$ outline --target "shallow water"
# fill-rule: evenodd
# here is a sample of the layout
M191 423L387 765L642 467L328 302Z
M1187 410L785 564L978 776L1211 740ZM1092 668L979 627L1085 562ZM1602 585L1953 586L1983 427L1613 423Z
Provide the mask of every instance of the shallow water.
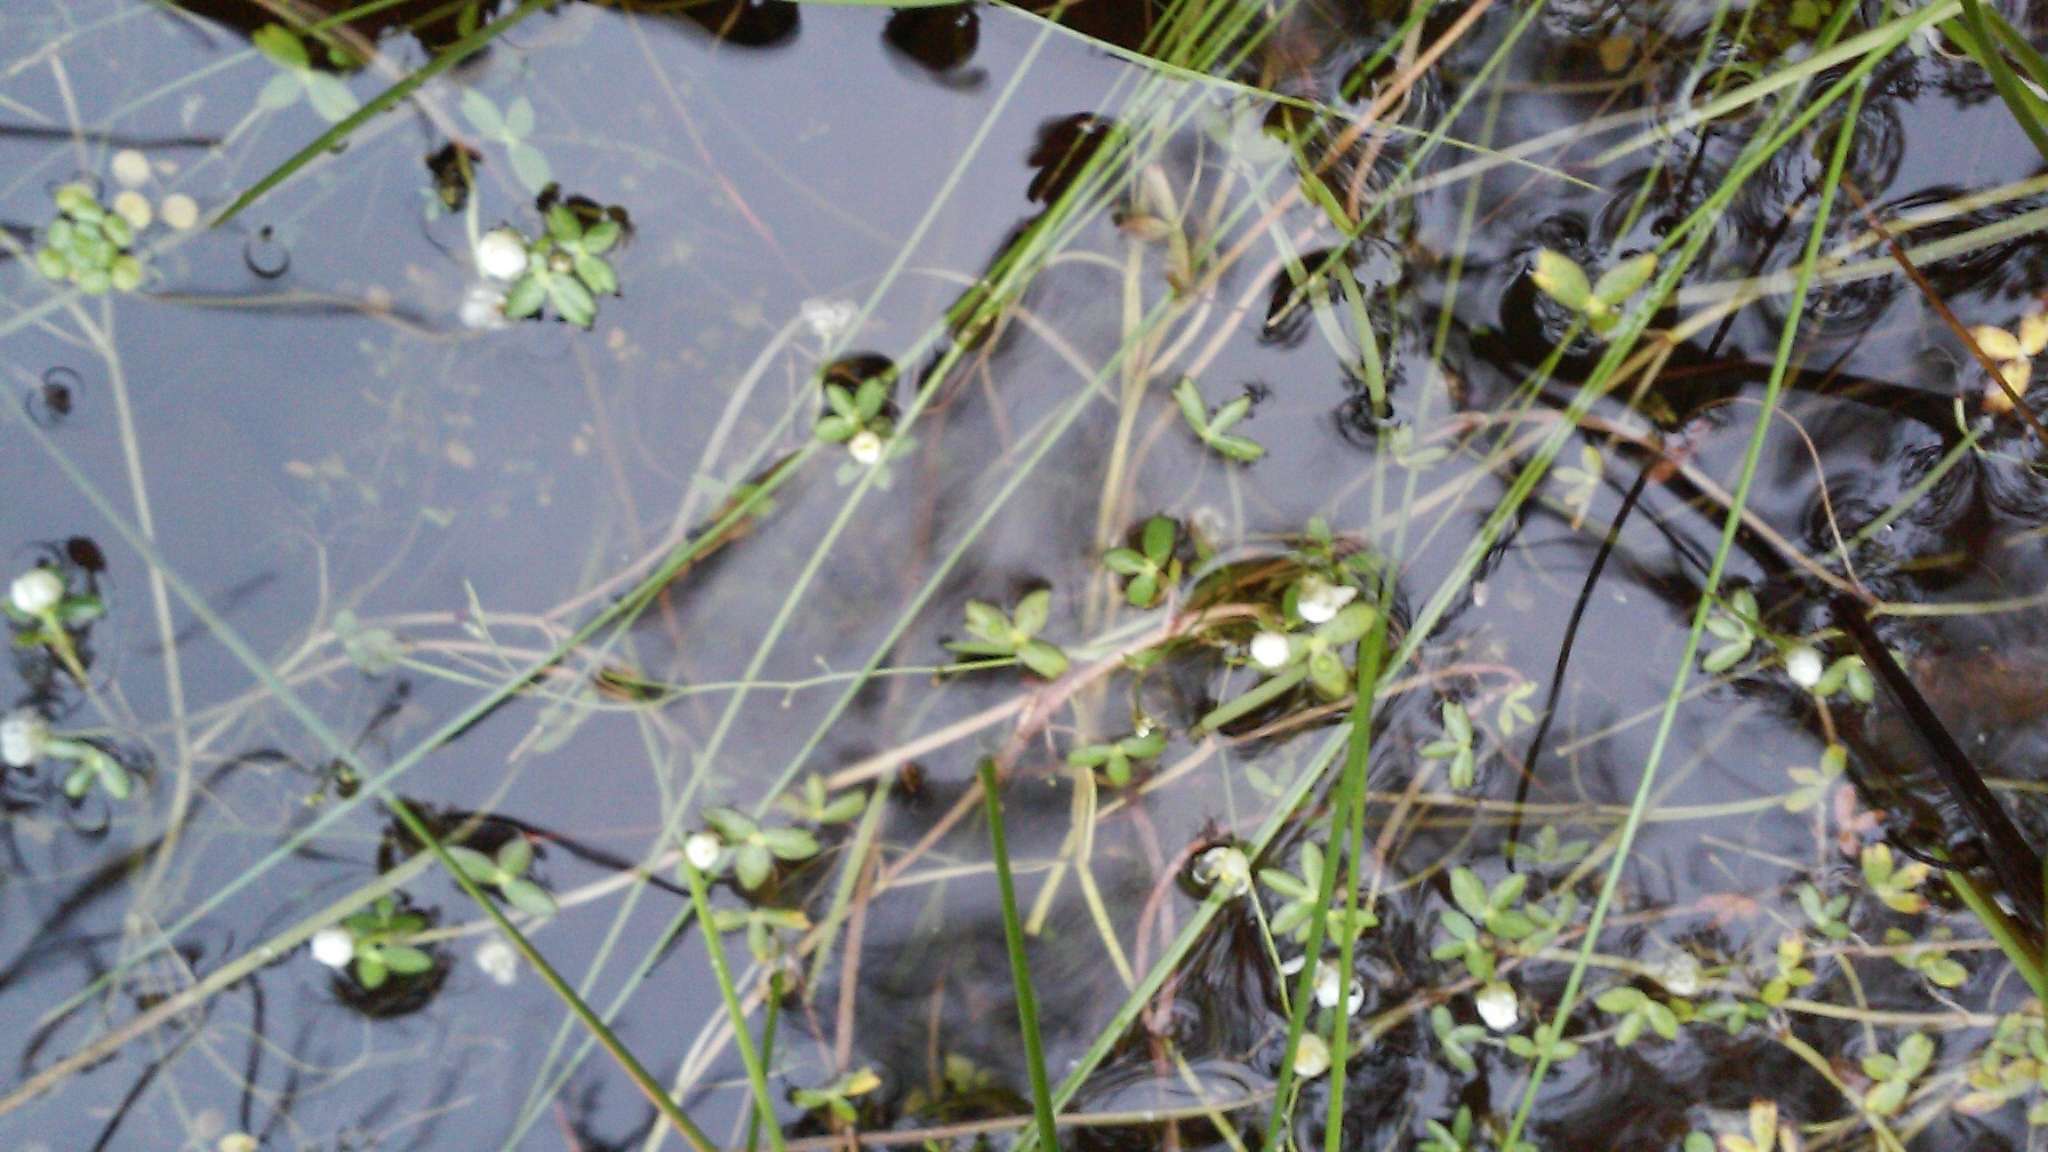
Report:
M502 987L475 958L496 929L444 874L402 885L436 966L374 991L314 963L292 931L414 852L352 772L455 828L474 813L484 850L525 838L562 908L532 941L723 1146L748 1143L746 1078L672 852L705 808L749 809L811 774L866 797L876 781L873 842L844 821L751 900L829 926L829 954L791 932L769 1087L790 1141L830 1144L833 1124L791 1093L867 1067L880 1085L852 1102L867 1135L1006 1147L1029 1123L1030 1095L986 834L971 784L985 756L1012 774L1004 793L1054 1083L1101 1055L1067 1107L1071 1148L1221 1147L1262 1142L1286 1037L1279 978L1251 902L1206 900L1192 856L1226 840L1298 872L1303 844L1326 839L1342 704L1302 691L1206 736L1197 723L1253 682L1251 611L1279 612L1317 519L1388 572L1391 669L1375 724L1343 1148L1412 1147L1462 1106L1503 1128L1530 1064L1499 1040L1447 1059L1428 1010L1476 1022L1475 979L1433 957L1453 868L1531 875L1530 896L1576 901L1568 936L1508 969L1523 1034L1563 996L1574 950L1645 765L1656 764L1586 990L1752 1000L1788 937L1812 939L1817 980L1731 1036L1718 1023L1616 1045L1613 1016L1581 1000L1528 1134L1543 1149L1676 1148L1689 1131L1735 1132L1753 1098L1772 1099L1811 1147L1874 1147L1860 1060L1919 1028L1939 1042L1935 1070L1888 1129L1914 1149L2027 1147L2031 1097L1969 1116L1955 1106L1996 1014L2018 1010L2026 988L1937 877L1907 914L1884 906L1857 855L1887 837L1905 850L1983 856L1894 699L1821 706L1789 680L1771 639L1721 677L1683 656L1789 299L1782 291L1689 333L1634 411L1608 398L1482 557L1466 555L1603 347L1580 334L1531 404L1518 392L1570 325L1529 275L1537 247L1595 270L1652 243L1693 209L1779 104L1703 126L1673 121L1714 9L1553 4L1522 27L1520 5L1488 12L1368 140L1358 203L1375 214L1342 260L1329 214L1298 195L1274 102L1118 55L1169 19L1134 7L1083 9L1066 31L1014 9L586 5L540 14L211 231L144 228L141 291L81 297L37 276L23 250L46 238L55 188L116 192L116 154L149 164L136 192L213 213L325 128L334 76L358 101L463 33L407 27L430 5L402 5L353 26L380 55L366 68L320 66L285 105L245 6L23 0L0 11L1 528L13 569L53 561L108 606L81 635L89 691L36 648L17 648L8 697L120 753L141 778L134 798L58 790L62 768L6 776L0 967L7 1092L284 933L291 947L45 1092L0 1103L7 1148L266 1149L681 1147L523 962ZM2040 804L2040 445L2015 416L1981 411L1984 372L1910 278L1823 276L1748 498L1722 586L1753 590L1769 631L1787 642L1829 629L1835 586L1892 606L1877 627L2028 834ZM1844 171L1961 323L2015 327L2048 285L2037 188L1918 223L1960 197L2004 188L2041 167L1981 67L1903 50L1880 65ZM466 308L474 235L506 222L531 234L541 165L565 199L618 209L620 290L588 330ZM1715 222L1660 329L1760 274L1791 278L1811 226L1839 114L1762 165ZM1405 7L1292 8L1227 75L1356 117L1396 78L1384 65L1361 94L1352 71L1393 35ZM1053 590L1045 637L1067 647L1071 693L1006 667L937 675L971 598L1008 609L1035 587ZM900 430L884 481L835 444L806 449L826 379L889 378ZM1098 560L1154 513L1181 520L1174 608L1123 604ZM1248 390L1263 456L1233 465L1191 436L1169 392L1192 371L1210 406ZM949 316L1038 219L1055 235L998 329L949 330ZM1099 786L1062 759L1138 718L1171 734L1134 791ZM690 540L691 560L637 613L536 674L531 669ZM1463 701L1477 731L1477 782L1454 789L1437 755L1445 701ZM1110 165L1106 192L1061 199L1083 170L1074 144L1128 133L1144 163ZM1887 928L1949 948L1969 978L1946 990L1896 962ZM1104 1052L1092 1049L1136 979L1179 955L1163 991ZM1805 40L1761 9L1749 58L1794 67ZM1822 246L1883 259L1846 191ZM1386 362L1386 408L1375 412L1345 268ZM1817 804L1787 809L1833 733L1850 752ZM436 194L454 131L475 151L461 207ZM1686 470L1648 482L1601 562L1603 539L1660 444ZM1296 1139L1322 1141L1331 1077L1293 1109ZM1847 897L1839 937L1812 923L1798 889ZM723 941L743 994L766 992L741 931ZM1539 757L1530 744L1569 633L1569 658ZM524 96L531 128L503 134L478 120ZM819 332L806 302L849 301L846 332ZM1332 271L1284 310L1294 258ZM527 686L433 745L421 743L495 693ZM1117 658L1187 633L1140 676ZM1664 134L1603 165L1601 150L1660 122ZM1688 996L1668 966L1683 953L1708 972ZM1666 739L1658 714L1681 668L1690 670ZM730 872L712 895L721 909L750 907ZM724 515L764 478L773 506ZM1411 54L1451 28L1453 12L1422 23Z

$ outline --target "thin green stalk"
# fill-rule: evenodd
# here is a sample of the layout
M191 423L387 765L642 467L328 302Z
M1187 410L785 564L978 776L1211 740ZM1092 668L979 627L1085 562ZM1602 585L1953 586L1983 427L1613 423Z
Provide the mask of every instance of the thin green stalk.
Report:
M773 1066L776 1035L778 1026L780 1003L784 992L782 972L778 969L770 973L768 994L764 1008L764 1017L760 1042L760 1060L764 1070ZM747 1128L746 1145L748 1152L757 1150L761 1126L761 1114L757 1108L749 1116Z
M1367 636L1358 647L1357 690L1351 710L1345 762L1331 804L1330 828L1303 955L1305 960L1296 981L1275 1092L1275 1106L1269 1117L1265 1148L1281 1148L1281 1132L1293 1095L1294 1059L1314 998L1317 962L1327 934L1327 912L1334 897L1336 876L1348 850L1356 851L1348 836L1354 807L1362 813L1365 774L1371 747L1371 713L1382 668L1386 633L1386 613L1381 611ZM1342 1062L1333 1046L1332 1065L1337 1081L1342 1081ZM1356 867L1352 868L1353 906L1355 908Z
M1325 1152L1341 1152L1350 1037L1349 1008L1358 931L1361 860L1365 850L1364 825L1366 783L1372 742L1372 709L1384 646L1384 612L1361 652L1359 674L1360 689L1351 714L1351 737L1341 789L1348 782L1346 810L1339 814L1345 822L1344 846L1346 931L1340 937L1335 1011L1337 1024L1330 1046L1331 1078L1326 1111ZM1334 872L1337 861L1333 856L1328 869Z
M679 870L684 874L712 970L727 1012L733 1036L749 1081L757 1113L766 1130L770 1147L775 1152L783 1152L784 1142L773 1099L769 1092L764 1066L747 1025L747 1015L733 983L722 945L721 934L711 913L704 874L685 860Z
M1045 1067L1036 1003L1016 900L1004 830L1000 784L993 760L984 758L978 766L1000 898L1000 906L1032 1096L1037 1135L1044 1149L1058 1149L1052 1096Z

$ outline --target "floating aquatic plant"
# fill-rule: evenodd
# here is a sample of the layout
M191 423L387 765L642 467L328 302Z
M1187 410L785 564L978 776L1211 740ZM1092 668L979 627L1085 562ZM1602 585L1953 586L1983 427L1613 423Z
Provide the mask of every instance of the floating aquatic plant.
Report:
M71 765L60 783L64 794L74 800L84 797L96 784L117 802L129 798L133 784L130 773L114 756L87 740L53 732L47 720L33 709L19 708L0 719L0 759L10 768L27 769L46 759L66 762Z
M131 251L136 233L130 222L101 204L89 186L75 182L58 188L54 195L58 216L45 228L34 258L38 271L51 281L68 282L87 294L98 295L111 291L130 292L142 285L144 266Z
M464 89L460 104L462 115L481 138L504 147L514 175L528 192L538 194L554 181L552 168L545 154L529 140L537 124L533 103L524 95L516 96L501 109L489 96L474 88Z
M411 977L431 971L435 963L429 951L407 942L426 930L429 922L423 914L402 910L392 896L378 897L369 907L344 919L340 924L319 930L311 940L311 954L317 962L337 970L351 967L356 980L364 989L373 991L383 986L392 976Z
M858 1109L855 1100L881 1087L881 1077L870 1068L864 1067L848 1073L822 1087L792 1090L790 1102L804 1111L823 1111L842 1124L854 1124L858 1118Z
M500 846L493 856L462 845L450 845L447 849L448 855L467 878L479 885L495 888L506 901L521 911L536 917L551 916L556 910L555 902L545 889L526 877L534 858L532 843L523 835L514 835Z
M1158 600L1162 590L1178 585L1181 577L1181 564L1174 554L1179 528L1175 521L1165 516L1154 516L1147 520L1141 531L1138 548L1119 547L1104 554L1103 563L1110 571L1127 578L1124 588L1126 600L1134 607L1150 607Z
M735 876L746 890L758 888L768 879L776 861L797 862L816 856L820 845L810 832L796 828L765 826L750 816L728 806L708 809L703 816L716 833L721 847L731 850ZM704 842L694 839L685 846L693 867L705 852ZM700 867L699 871L710 873L710 868Z
M1644 253L1616 264L1593 281L1584 269L1569 257L1546 247L1537 252L1531 277L1539 290L1566 309L1582 317L1595 335L1604 336L1613 330L1621 318L1625 304L1647 284L1656 271L1658 261L1655 253Z
M1208 408L1192 378L1183 377L1176 385L1173 393L1186 423L1202 443L1227 458L1240 463L1252 463L1264 456L1265 448L1256 441L1229 431L1249 414L1252 402L1250 395L1241 395L1212 411Z
M1157 757L1166 747L1166 734L1162 728L1148 725L1115 740L1097 743L1074 749L1067 755L1067 764L1077 767L1099 769L1105 782L1113 787L1122 787L1130 783L1133 762L1150 760Z
M1049 589L1038 589L1021 597L1012 613L1006 614L997 606L971 599L965 607L965 621L970 640L948 642L947 647L955 653L973 658L1013 658L1045 679L1055 679L1064 674L1068 666L1068 657L1056 646L1037 637L1049 620L1051 594Z
M65 572L50 566L36 566L16 578L10 585L7 601L0 607L17 628L14 640L16 647L46 649L81 685L87 678L74 631L100 618L105 610L103 601L93 592L72 592Z
M540 314L544 306L552 307L558 317L582 328L591 328L597 314L597 296L614 295L620 290L616 271L604 257L622 237L622 226L608 215L586 225L582 215L565 203L556 202L547 207L544 232L527 242L527 261L523 273L510 285L502 307L506 318L520 319Z

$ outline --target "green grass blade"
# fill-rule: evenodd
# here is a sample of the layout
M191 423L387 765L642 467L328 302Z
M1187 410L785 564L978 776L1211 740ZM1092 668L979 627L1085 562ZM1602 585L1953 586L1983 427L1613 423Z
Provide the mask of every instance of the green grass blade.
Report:
M747 1025L746 1012L738 996L725 955L720 933L710 909L705 876L686 861L681 867L691 894L691 903L704 940L708 958L731 1024L732 1034L751 1088L756 1111L773 1152L783 1152L785 1145L773 1098L767 1087L765 1068Z
M993 760L985 759L978 766L1000 898L1000 906L1031 1090L1037 1134L1042 1146L1049 1150L1058 1148L1051 1091L1045 1067L1036 1003L1016 900L1003 823L1000 783Z

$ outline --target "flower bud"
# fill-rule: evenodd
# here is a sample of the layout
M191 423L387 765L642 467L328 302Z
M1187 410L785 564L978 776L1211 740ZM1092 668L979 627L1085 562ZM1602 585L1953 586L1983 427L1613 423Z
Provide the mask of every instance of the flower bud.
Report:
M15 710L0 721L0 760L10 767L27 768L36 763L43 755L49 738L48 724L40 714L26 708Z
M1270 671L1277 670L1285 666L1291 656L1291 646L1286 635L1268 630L1256 634L1250 643L1250 655L1253 662Z
M46 567L36 567L17 577L10 586L10 601L19 612L32 617L41 617L55 609L62 600L66 591L63 579L56 571Z
M1513 1030L1519 1022L1520 1016L1519 1000L1511 987L1504 982L1496 981L1483 986L1475 996L1475 1007L1486 1026L1496 1032L1505 1032Z
M329 926L316 932L311 939L310 950L313 959L324 966L338 970L347 966L355 956L355 940L352 932L342 926Z
M526 240L516 231L509 228L498 228L484 234L477 242L475 249L475 259L478 270L485 277L500 281L511 281L524 274L528 266L529 258Z

